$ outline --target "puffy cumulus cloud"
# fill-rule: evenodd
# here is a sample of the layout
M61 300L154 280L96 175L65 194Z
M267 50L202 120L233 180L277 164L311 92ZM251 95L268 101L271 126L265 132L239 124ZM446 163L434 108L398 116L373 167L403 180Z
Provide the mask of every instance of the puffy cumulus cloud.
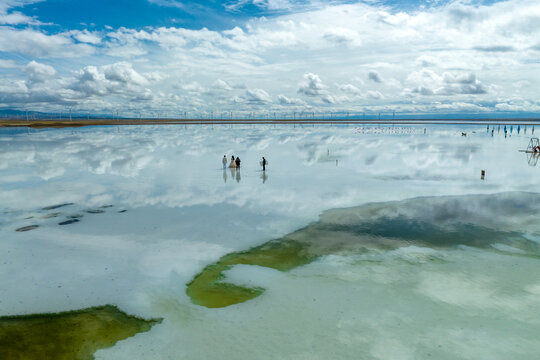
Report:
M130 63L124 62L117 63L105 66L102 67L104 75L107 80L113 81L125 84L146 85L148 84L148 80L142 75L135 71Z
M359 94L362 92L357 87L351 84L342 84L344 85L339 85L339 89L344 92L352 94Z
M303 95L312 97L322 95L326 86L322 82L318 74L308 73L304 75L305 82L301 84L297 92Z
M259 89L247 89L245 92L245 98L247 102L254 104L265 104L271 102L272 100L270 96L265 90Z
M321 99L323 103L330 104L335 104L337 102L336 98L331 95L324 95Z
M213 88L216 89L230 91L234 90L233 89L226 81L219 79L217 79L213 84Z
M56 74L56 70L51 66L33 61L32 61L26 65L24 69L25 73L28 75L30 82L34 83L38 83L43 82L47 79L54 77Z
M367 96L369 99L373 99L377 100L382 99L385 97L380 93L382 92L376 91L371 90L367 92Z
M179 88L180 88L192 94L199 95L207 91L208 90L199 83L195 81L195 82L188 83L180 85ZM178 85L174 87L178 88Z
M231 8L256 7L273 12L271 17L252 18L228 30L188 29L178 27L106 28L98 32L75 30L53 33L38 27L0 26L0 51L6 54L32 56L38 63L52 65L59 73L39 83L33 81L19 69L10 70L10 80L23 80L29 92L48 86L63 101L79 101L83 95L90 95L89 101L130 108L134 111L151 108L165 112L182 107L188 111L247 110L259 106L278 111L286 106L331 109L336 111L407 110L429 109L436 111L442 107L436 104L474 103L497 112L506 104L527 109L526 101L534 104L540 85L534 82L528 86L516 87L516 83L540 71L538 59L540 5L537 0L510 0L495 2L466 1L432 2L430 6L412 11L397 10L374 1L367 2L292 0L241 0L227 3ZM88 56L88 64L119 63L114 67L96 66L70 72L81 67L63 60L55 64L53 57L77 57ZM172 0L152 0L159 5L180 7L188 3ZM0 61L9 68L17 64ZM305 79L298 85L296 80L303 75ZM471 107L458 106L455 111ZM146 99L137 104L135 98ZM249 84L250 88L235 84ZM172 89L170 95L163 89Z
M282 94L281 94L277 97L279 104L284 105L305 105L305 103L303 100L296 98L290 98Z
M441 76L431 70L425 69L420 71L411 73L407 79L407 81L416 85L411 91L416 94L427 96L436 95L446 96L457 95L482 95L488 93L488 88L476 78L475 73L451 72L444 72Z
M93 66L88 66L76 72L70 88L75 91L86 97L103 97L111 95L120 95L130 100L151 100L150 90L142 87L149 84L149 80L143 75L134 70L131 64L126 62L121 62L99 67Z
M100 35L96 32L91 32L85 29L84 31L76 30L70 31L69 33L73 38L79 42L91 44L96 45L101 43L102 39Z

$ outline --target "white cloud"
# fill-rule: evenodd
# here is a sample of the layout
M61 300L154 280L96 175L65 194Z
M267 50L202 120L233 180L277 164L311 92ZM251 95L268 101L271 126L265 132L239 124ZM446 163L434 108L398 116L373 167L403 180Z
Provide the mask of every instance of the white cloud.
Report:
M196 94L200 94L207 91L207 89L197 82L192 82L190 83L184 84L180 86L182 89L188 91L189 93Z
M225 81L220 79L217 79L213 84L213 88L223 90L229 91L233 90L232 86L229 85L228 82Z
M26 55L45 58L55 58L81 57L91 55L95 50L91 45L79 43L78 45L68 34L64 33L49 35L37 30L29 29L19 29L7 27L0 27L0 51L20 53Z
M339 89L344 92L354 94L360 94L361 92L357 87L351 84L344 84L339 86Z
M46 87L50 88L56 102L80 101L83 95L91 96L87 101L99 101L100 106L120 104L132 109L152 107L161 111L183 108L209 111L227 108L242 111L263 103L269 111L291 105L298 107L358 111L374 108L425 109L449 111L448 104L475 104L484 109L500 110L508 104L512 108L533 109L540 86L537 81L525 86L514 85L540 71L538 52L540 5L534 0L510 0L487 4L470 1L455 1L437 4L413 11L397 11L376 2L253 1L228 2L232 7L257 6L264 10L275 11L271 17L254 18L231 29L221 31L205 29L193 30L176 27L110 28L97 32L86 30L46 31L38 27L0 26L0 50L12 59L19 55L32 57L37 63L52 66L57 72L54 76L35 78L18 70L16 61L0 60L0 66L9 69L9 81L24 81L30 95L20 92L19 99L36 93L36 98L46 99ZM154 0L157 5L181 7L183 3L178 1ZM62 59L71 57L83 58L87 67ZM132 100L137 97L148 100L139 104ZM456 111L470 106L456 105ZM413 102L404 105L404 96ZM164 89L172 89L173 94L166 93ZM6 15L12 7L4 7ZM303 80L299 86L297 81L302 75ZM3 99L13 98L13 93Z
M135 71L130 63L124 62L121 62L109 65L103 67L103 71L107 80L114 81L125 84L146 85L148 84L148 80L142 75Z
M282 94L281 94L277 97L279 104L284 105L303 105L307 104L302 100L297 98L290 98Z
M101 43L102 40L100 35L96 32L91 32L87 30L79 31L81 30L74 30L69 32L73 38L80 42L85 43L96 45Z
M317 74L309 73L304 75L305 82L301 84L297 93L312 97L322 95L325 87L322 82L320 78Z
M0 24L11 25L19 25L23 24L38 25L43 24L34 17L29 17L18 11L10 11L10 9L17 7L23 7L23 6L42 1L44 0L2 0L0 3Z
M378 100L384 98L384 97L379 91L375 91L371 90L367 92L367 97L370 99L374 99Z
M153 99L151 90L141 86L151 83L146 77L135 70L130 63L124 62L120 62L99 67L93 66L88 66L76 72L73 80L71 81L70 88L80 95L75 97L83 98L90 97L96 97L119 96L129 101L136 100L149 100Z
M51 66L33 61L32 61L25 66L24 70L27 74L30 81L34 83L38 83L43 82L47 79L51 78L56 75L56 70Z
M412 93L414 93L426 96L435 95L447 96L456 95L482 95L488 93L488 88L476 78L475 73L459 72L445 72L440 75L431 70L425 69L420 71L411 73L406 80L417 86L412 89Z
M261 89L247 89L245 93L246 96L246 100L250 103L259 104L264 103L268 103L272 101L270 95L265 91Z

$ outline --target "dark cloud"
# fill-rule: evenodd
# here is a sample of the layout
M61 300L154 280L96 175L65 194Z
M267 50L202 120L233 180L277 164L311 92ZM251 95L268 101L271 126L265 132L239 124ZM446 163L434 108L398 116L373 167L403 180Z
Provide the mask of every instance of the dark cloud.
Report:
M368 79L377 83L382 83L382 80L379 73L377 71L373 70L370 70L368 74Z
M513 46L495 45L493 46L477 46L472 48L475 50L485 52L511 52L516 50Z
M412 90L413 93L415 93L426 96L434 95L434 91L428 88L423 86L420 86Z

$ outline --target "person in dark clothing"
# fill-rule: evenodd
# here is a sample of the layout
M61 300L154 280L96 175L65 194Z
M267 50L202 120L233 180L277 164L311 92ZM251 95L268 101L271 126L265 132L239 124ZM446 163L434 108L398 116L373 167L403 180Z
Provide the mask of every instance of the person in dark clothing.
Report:
M267 162L265 158L263 157L262 156L262 161L263 171L265 171L265 169Z
M237 169L241 168L240 167L240 165L241 161L239 157L237 156L235 161Z

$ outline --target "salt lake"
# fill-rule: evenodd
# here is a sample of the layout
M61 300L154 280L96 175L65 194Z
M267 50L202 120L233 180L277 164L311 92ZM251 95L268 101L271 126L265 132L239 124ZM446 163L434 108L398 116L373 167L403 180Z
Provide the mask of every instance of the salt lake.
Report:
M131 330L96 349L95 359L327 359L334 358L389 359L536 359L540 349L540 276L539 170L534 156L520 152L534 135L530 126L505 138L502 127L487 130L485 125L388 125L342 126L289 124L285 125L189 125L99 127L47 130L0 130L0 334L7 336L7 326L2 331L2 317L62 312L108 306L98 310L128 315ZM241 170L222 169L222 155L241 157ZM263 173L260 164L262 155L270 162ZM46 345L34 344L38 352ZM83 328L81 343L87 339Z

